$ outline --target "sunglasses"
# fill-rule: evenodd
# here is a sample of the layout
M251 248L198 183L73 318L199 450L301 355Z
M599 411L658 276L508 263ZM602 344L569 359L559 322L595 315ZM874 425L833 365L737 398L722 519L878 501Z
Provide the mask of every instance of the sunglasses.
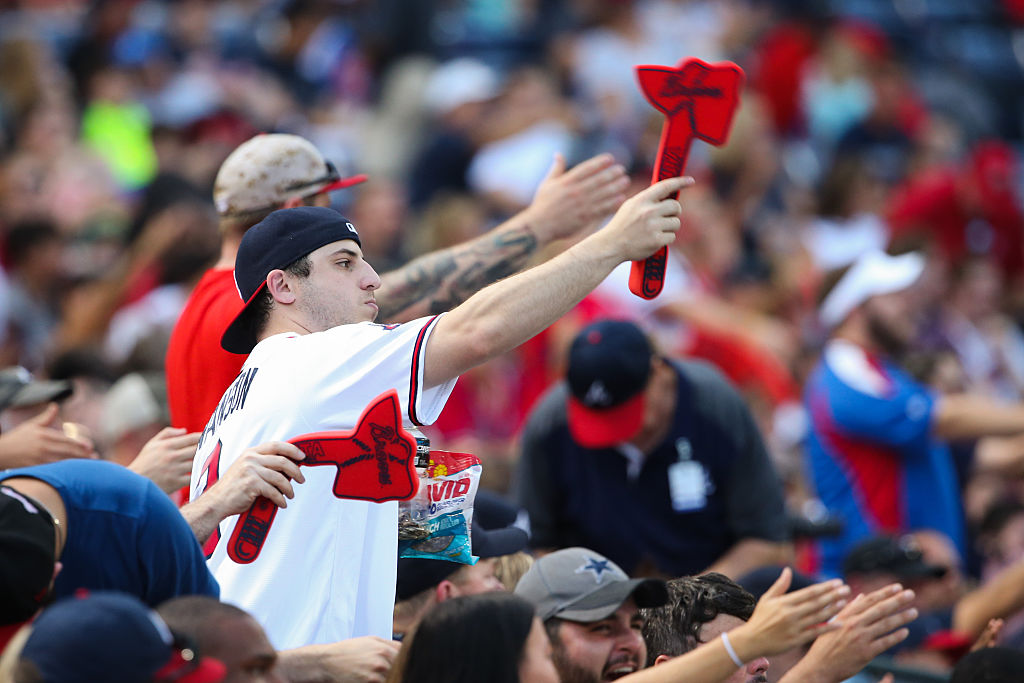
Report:
M326 175L306 181L303 181L286 186L287 191L292 192L308 188L322 185L324 186L329 185L341 179L341 176L334 164L330 161L326 161ZM319 193L322 189L318 189L313 194Z

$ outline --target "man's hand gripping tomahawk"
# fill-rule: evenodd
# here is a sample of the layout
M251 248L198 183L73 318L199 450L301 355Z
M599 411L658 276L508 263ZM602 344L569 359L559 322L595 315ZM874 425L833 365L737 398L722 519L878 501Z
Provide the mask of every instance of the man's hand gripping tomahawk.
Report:
M677 67L649 66L637 66L637 75L642 91L652 105L666 115L652 178L652 184L664 179L683 175L692 139L697 138L717 146L724 144L728 136L731 122L739 101L739 93L744 77L742 70L731 62L709 64L693 57L681 62ZM630 291L646 300L656 297L662 291L667 254L667 246L642 261L633 261L629 282Z

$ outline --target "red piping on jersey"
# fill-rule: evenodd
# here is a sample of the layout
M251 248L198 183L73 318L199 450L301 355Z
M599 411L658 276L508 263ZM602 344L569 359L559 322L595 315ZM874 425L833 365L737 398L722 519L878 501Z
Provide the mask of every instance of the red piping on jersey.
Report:
M417 336L414 347L411 366L410 387L408 406L409 417L412 423L417 426L423 426L417 417L415 408L418 397L418 378L421 359L422 345L428 331L439 316L435 315L421 329Z
M906 517L904 513L905 501L901 495L903 484L903 475L900 458L896 449L869 443L846 436L839 431L827 402L823 396L815 396L810 402L812 420L819 428L823 441L827 442L829 449L847 475L854 497L860 500L861 507L882 531L895 532L903 528Z

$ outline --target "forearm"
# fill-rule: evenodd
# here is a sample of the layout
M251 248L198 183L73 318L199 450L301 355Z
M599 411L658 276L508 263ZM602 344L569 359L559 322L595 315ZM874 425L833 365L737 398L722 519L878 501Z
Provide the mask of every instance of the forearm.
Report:
M437 385L511 349L535 335L567 312L606 277L621 260L599 240L592 239L580 243L552 259L518 275L488 286L440 319L428 342L425 375L426 386Z
M779 683L839 683L846 678L838 678L827 671L827 666L817 661L809 662L808 657L804 657L791 669L779 679Z
M677 683L681 681L688 683L719 683L736 672L738 668L729 655L721 638L716 638L711 641L701 645L696 649L656 666L650 667L629 675L620 680L628 683ZM729 633L735 649L734 630Z
M782 543L753 538L747 538L739 541L709 567L706 572L717 572L733 578L739 577L751 570L765 565L783 565L792 562L792 546L788 543Z
M226 517L218 507L209 490L179 509L201 546L207 541L222 520Z
M948 440L979 438L986 436L1009 436L1024 432L1024 405L1003 403L975 394L944 395L935 403L933 419L933 429L936 436Z
M278 651L278 657L277 670L285 680L291 683L315 683L331 681L330 673L322 666L324 654L319 647L314 645L288 650Z
M973 467L975 473L988 473L1012 477L1019 477L1024 476L1024 434L1010 437L989 437L979 440L975 448L975 454Z
M1024 608L1024 560L1017 562L964 596L958 601L953 611L953 630L967 634L972 638L978 637L990 619L1006 617Z
M520 270L530 259L540 243L531 227L528 211L523 211L485 235L460 245L427 254L396 270L382 275L382 287L375 298L380 307L378 317L382 322L403 322L420 317L450 310L487 285Z

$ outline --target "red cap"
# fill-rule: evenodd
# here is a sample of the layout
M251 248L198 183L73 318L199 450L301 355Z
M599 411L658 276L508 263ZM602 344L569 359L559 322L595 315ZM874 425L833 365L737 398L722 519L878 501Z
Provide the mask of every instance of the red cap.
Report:
M645 392L641 393L613 407L601 409L590 408L573 396L568 397L568 420L572 437L578 443L587 448L604 448L628 441L639 432L642 425L645 409Z

